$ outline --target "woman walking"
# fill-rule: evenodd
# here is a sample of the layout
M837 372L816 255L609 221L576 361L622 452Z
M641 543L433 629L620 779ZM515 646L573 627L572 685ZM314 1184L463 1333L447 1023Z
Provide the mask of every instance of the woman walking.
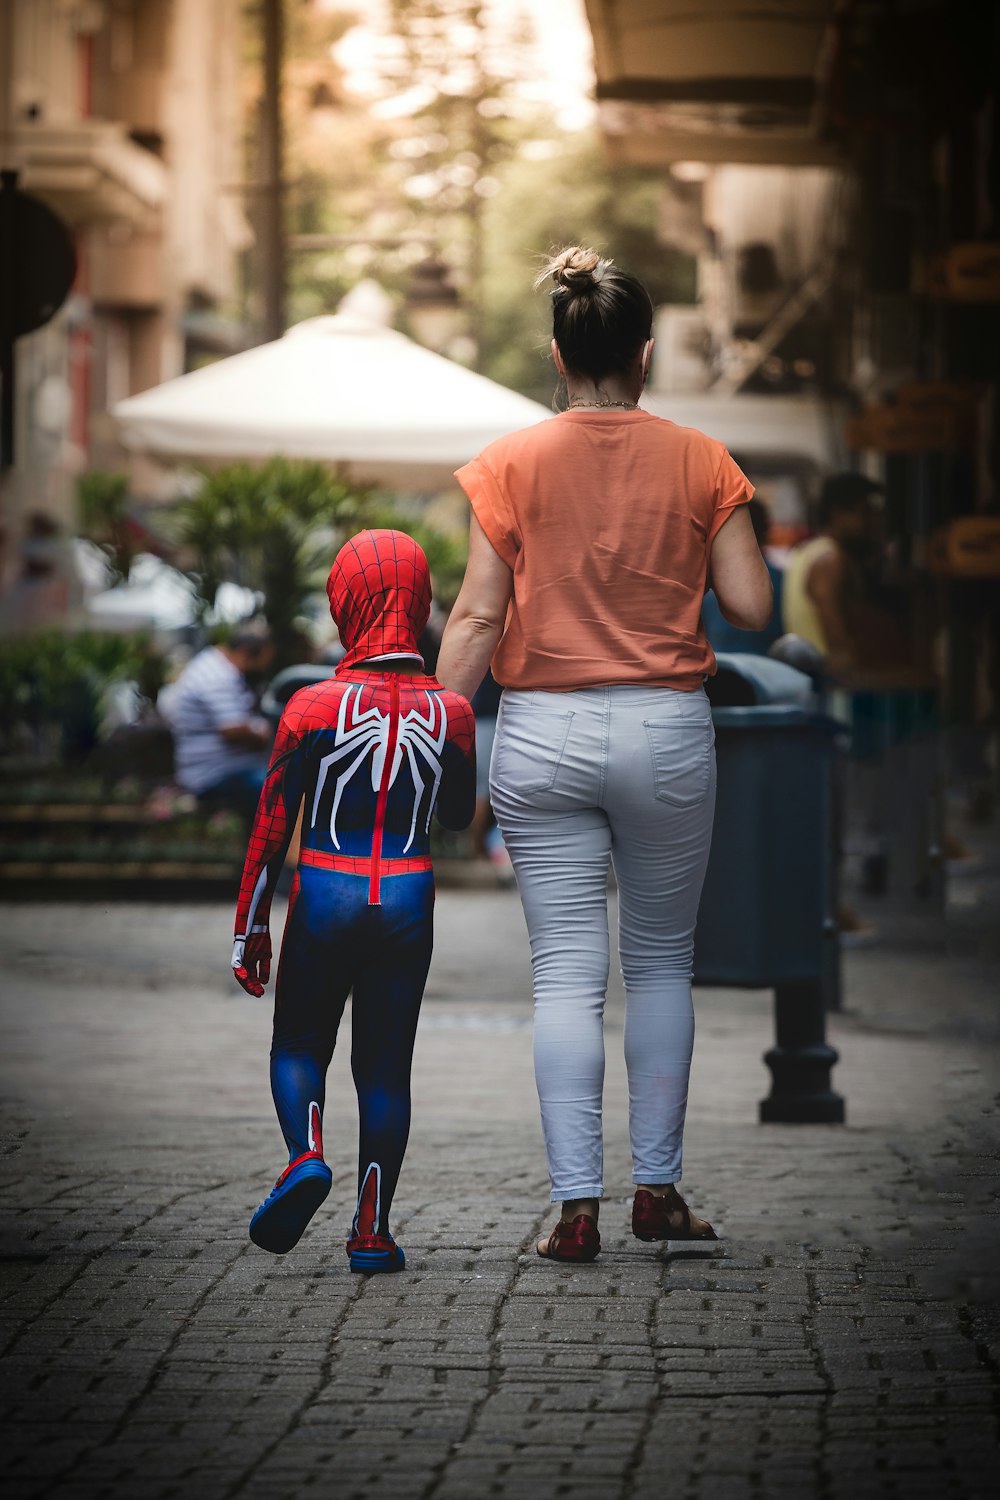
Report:
M618 883L620 952L627 999L625 1042L635 1195L631 1226L639 1239L714 1239L712 1225L692 1215L677 1189L694 1029L691 984L694 926L710 844L715 792L714 735L704 681L716 665L701 625L702 596L711 585L729 623L760 630L771 616L771 583L745 509L753 488L719 442L638 409L652 351L652 303L640 282L591 250L572 247L553 257L541 279L552 277L553 359L566 385L568 407L553 419L493 443L457 474L472 506L469 567L442 643L438 672L445 686L471 697L489 665L504 689L491 770L491 799L515 868L531 945L535 1003L534 1058L553 1201L562 1205L560 1220L537 1249L554 1260L592 1260L599 1252L598 1213L603 1190L603 1015L609 971L607 877L610 860Z

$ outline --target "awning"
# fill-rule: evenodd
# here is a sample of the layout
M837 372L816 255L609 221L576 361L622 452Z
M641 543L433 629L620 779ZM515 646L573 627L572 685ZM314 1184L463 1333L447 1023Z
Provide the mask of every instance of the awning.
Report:
M834 146L817 133L818 99L827 56L832 0L782 0L781 5L762 5L755 0L639 0L586 0L586 12L593 36L600 121L610 155L616 160L656 166L687 160L809 165L835 164L840 158Z

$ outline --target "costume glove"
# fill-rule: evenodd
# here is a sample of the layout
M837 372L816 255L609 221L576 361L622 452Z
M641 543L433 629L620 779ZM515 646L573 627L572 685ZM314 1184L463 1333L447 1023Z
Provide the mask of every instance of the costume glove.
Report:
M272 951L269 931L266 926L252 927L247 935L236 934L231 962L236 980L247 993L256 997L261 996L270 975L270 964Z

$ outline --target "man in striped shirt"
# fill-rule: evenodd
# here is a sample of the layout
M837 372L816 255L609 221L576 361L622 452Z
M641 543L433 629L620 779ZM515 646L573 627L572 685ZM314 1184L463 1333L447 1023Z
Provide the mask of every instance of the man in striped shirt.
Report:
M202 798L234 809L250 821L255 813L274 736L274 726L256 712L256 696L252 683L264 678L274 658L274 647L265 625L249 621L236 629L226 644L206 647L189 662L175 682L163 689L157 703L174 736L175 774L178 785Z

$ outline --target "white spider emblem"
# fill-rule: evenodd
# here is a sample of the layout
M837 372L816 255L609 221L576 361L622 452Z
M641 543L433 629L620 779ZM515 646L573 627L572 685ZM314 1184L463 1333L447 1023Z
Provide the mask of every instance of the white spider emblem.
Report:
M365 710L360 709L362 686L349 687L341 699L335 736L335 749L320 760L310 826L316 826L320 801L327 777L335 762L353 756L337 777L330 816L330 833L335 849L340 849L336 826L338 809L345 787L373 749L371 772L373 792L379 789L390 737L390 715L373 706ZM425 788L419 769L418 756L426 763L433 776L425 830L429 830L432 812L442 773L441 758L447 735L447 715L438 695L426 690L427 715L415 709L399 715L397 737L388 785L393 786L405 755L408 759L414 783L414 804L409 834L403 853L407 852L413 843L420 804Z

